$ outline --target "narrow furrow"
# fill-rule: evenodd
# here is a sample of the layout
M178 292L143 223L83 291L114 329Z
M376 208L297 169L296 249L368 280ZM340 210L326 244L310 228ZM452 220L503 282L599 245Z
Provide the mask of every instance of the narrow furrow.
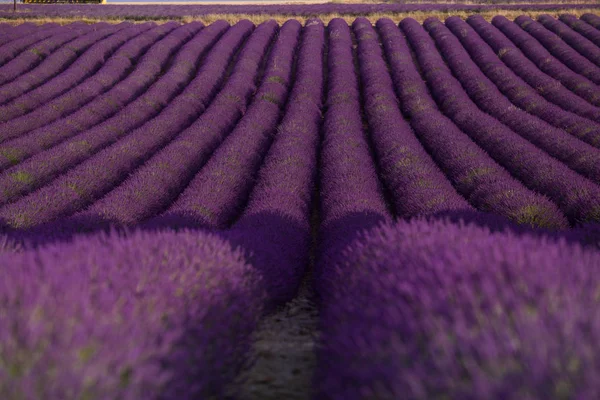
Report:
M399 108L392 80L388 72L379 43L367 40L376 37L369 29L370 21L359 17L352 25L354 33L358 39L358 57L365 109L378 163L380 167L382 180L392 195L396 211L399 217L410 217L454 209L472 209L466 199L459 195L448 179L435 163L417 139L408 122L404 120Z
M416 54L422 69L426 74L428 86L436 101L445 114L453 120L455 124L494 159L514 176L523 182L527 187L547 196L556 203L573 225L589 221L600 221L600 186L576 173L523 138L489 115L481 111L471 100L444 62L431 38L415 20L408 18L403 20L400 24Z
M0 137L4 140L17 137L69 114L84 106L96 97L109 89L115 84L127 77L140 57L146 52L151 45L159 40L180 25L176 23L167 23L146 31L143 27L141 32L136 28L118 41L119 47L115 49L113 38L117 39L121 32L100 43L113 44L112 48L105 49L105 52L113 53L106 61L103 54L93 60L93 67L87 66L88 78L82 81L61 79L65 83L60 90L60 82L55 82L56 78L44 85L16 99L8 105L0 108L0 112L7 111L6 119L11 119L0 125ZM81 71L74 71L70 68L64 73L67 77L70 72L81 77ZM47 98L45 102L41 102L43 98Z
M10 202L50 181L60 174L77 165L136 129L140 128L155 117L188 86L196 74L201 62L210 66L210 57L205 62L204 57L230 25L221 20L212 24L186 46L176 58L170 68L144 93L111 118L98 125L79 134L48 150L36 155L22 163L0 174L0 205ZM156 66L152 63L158 59L150 59L146 69L139 70L142 74L147 73L154 78L156 74ZM33 140L45 144L53 132ZM16 148L20 155L27 143L22 143L23 147ZM14 151L9 155L14 156Z
M535 38L553 55L564 64L574 71L590 80L596 84L600 84L600 68L566 43L563 39L547 29L541 24L526 16L522 15L515 19L515 24Z
M269 57L266 72L258 90L247 107L250 96L254 93L260 64L266 55L266 48L273 39L276 28L275 22L265 23L257 28L240 54L243 66L236 66L227 84L200 118L190 127L149 160L126 181L106 196L88 208L81 216L97 216L108 221L125 224L134 224L155 216L166 210L167 215L180 211L195 222L194 226L224 227L235 215L251 187L254 177L268 147L287 96L293 61L293 54L301 27L298 22L294 21L283 25ZM198 217L185 211L204 210Z
M297 293L308 266L312 237L311 219L317 174L317 164L322 116L322 105L324 69L324 28L321 20L309 19L302 32L301 44L299 48L295 82L288 103L286 112L260 171L244 212L228 233L228 239L235 247L239 246L244 252L249 263L259 270L264 278L268 296L267 310L271 310L293 298Z
M221 86L225 78L227 66L232 62L236 51L255 27L250 21L243 20L230 29L211 52L206 62L191 83L185 88L184 92L171 101L158 115L117 142L101 151L42 188L0 209L0 218L11 228L21 229L39 225L75 213L96 200L126 179L127 175L190 125L205 109Z
M572 169L597 183L600 183L600 164L596 161L600 159L600 150L595 148L563 130L550 125L537 117L515 107L481 71L469 57L468 53L460 44L459 40L438 20L434 18L429 18L422 24L435 41L439 51L454 74L475 104L482 110L494 117L541 149L564 163ZM525 104L525 109L531 112L532 108L530 104Z
M583 56L598 66L600 66L600 48L585 37L573 30L561 21L554 18L548 15L540 15L538 18L538 22L542 24L544 27L552 32Z
M599 87L588 79L578 74L566 66L558 60L542 45L537 40L517 26L516 24L501 16L495 16L492 21L493 25L499 29L516 45L520 48L524 55L528 57L541 71L560 82L567 88L593 105L600 106L600 96ZM550 79L545 79L545 81L540 80L540 84L535 87L539 92L544 92L544 86L556 86L556 82Z
M544 86L543 93L544 97L531 87L510 68L502 62L494 52L471 26L462 20L451 17L446 20L446 25L459 40L464 48L483 73L487 76L510 101L518 107L560 129L564 130L587 143L600 148L600 124L568 111L550 101L545 100L550 96L549 86ZM595 114L600 122L600 111L579 97L573 95ZM507 59L511 53L517 55L518 49L508 49L503 55L503 59ZM552 99L561 98L564 104L572 104L568 98L563 98L559 92ZM529 68L521 64L521 71L527 69L531 72L535 69L539 72L534 65ZM556 82L555 88L561 84Z
M600 47L600 31L594 28L586 22L579 19L573 15L567 14L561 14L559 17L560 21L561 21L572 29L592 42L597 46Z
M80 55L97 42L115 33L129 25L122 22L122 24L111 26L104 28L95 27L93 31L78 37L70 43L61 46L49 55L38 65L30 71L21 75L0 87L0 106L15 98L41 85L69 67Z
M1 46L0 47L0 69L7 63L29 48L49 37L75 29L79 30L88 24L76 23L65 27L55 24L51 24L46 28L37 30L20 35L22 37L17 37Z
M486 75L492 79L489 74L499 74L506 77L507 81L506 85L512 84L518 97L525 97L530 96L530 92L536 92L547 100L567 111L600 123L600 109L594 106L565 87L558 81L550 77L540 70L532 61L527 58L509 38L495 26L489 23L479 16L472 16L467 19L467 23L477 32L477 38L470 37L469 33L465 31L466 27L462 24L462 30L455 30L451 25L447 25L461 41ZM485 64L472 53L479 52L488 53L490 48L495 52L496 62L492 64L488 62ZM477 41L479 45L466 45L464 35L466 35L466 40ZM511 76L508 80L508 75L513 75L522 79L516 79Z
M16 138L0 144L0 172L37 154L65 142L63 146L75 146L71 150L75 153L82 151L88 154L107 141L90 141L102 127L110 124L115 125L120 128L113 131L113 135L120 135L146 121L140 119L140 112L130 114L133 102L143 109L149 107L156 112L163 108L172 96L173 91L184 86L191 78L190 74L194 72L201 57L226 28L223 24L217 23L204 34L184 45L181 52L173 56L180 48L202 25L198 22L184 25L171 32L164 38L155 43L139 61L129 75L106 92L75 112ZM59 148L44 152L40 159L48 159L54 151L62 152ZM118 120L119 116L127 116L127 123ZM73 141L82 145L79 151ZM174 65L166 69L171 60Z
M17 78L27 73L37 66L50 55L63 45L68 45L81 36L92 33L97 29L92 25L88 25L79 29L70 29L67 31L53 35L29 48L28 51L23 52L0 68L0 85L4 85L12 82Z
M390 20L378 20L377 25L391 69L391 74L402 106L416 135L432 157L452 182L457 191L479 210L501 215L518 223L538 227L558 229L568 227L568 221L555 205L545 197L530 190L512 176L454 124L452 120L441 113L428 90L427 86L413 62L407 42L395 24ZM436 85L444 85L441 81L432 81L429 66L436 64L429 54L436 49L421 47L414 49L424 78ZM425 32L412 32L416 28L407 24L402 27L409 37L414 37ZM376 37L368 40L376 41ZM416 39L420 44L423 40Z

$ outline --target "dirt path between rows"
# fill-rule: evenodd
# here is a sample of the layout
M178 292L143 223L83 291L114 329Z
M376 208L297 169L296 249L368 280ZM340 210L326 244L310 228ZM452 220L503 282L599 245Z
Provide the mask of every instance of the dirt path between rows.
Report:
M235 394L231 397L240 400L309 400L312 396L312 381L314 369L316 364L315 345L318 335L317 331L318 311L313 301L312 281L309 276L304 282L297 297L275 312L264 318L255 334L255 339L251 356L257 361L254 365L239 376L234 386Z

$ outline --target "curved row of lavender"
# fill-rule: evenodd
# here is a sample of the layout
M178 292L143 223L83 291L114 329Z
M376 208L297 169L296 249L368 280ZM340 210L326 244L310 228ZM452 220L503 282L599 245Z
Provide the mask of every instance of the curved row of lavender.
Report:
M308 262L313 189L315 182L322 99L324 26L314 19L303 28L294 20L280 27L272 20L255 28L246 20L228 29L222 23L207 27L190 38L202 25L190 25L182 47L174 32L164 44L181 48L172 61L193 59L195 50L205 53L198 72L188 86L195 90L182 99L201 113L199 119L147 162L145 168L158 167L146 179L170 169L164 156L196 165L204 160L180 159L182 150L206 136L207 129L223 123L221 135L229 138L222 146L232 150L207 156L213 168L238 168L242 175L256 176L251 187L243 178L230 194L216 199L201 196L205 185L187 184L184 177L176 186L183 195L214 209L224 203L230 205L215 227L226 228L235 220L231 229L206 233L194 216L198 209L188 202L166 211L163 217L150 220L143 231L111 230L72 237L68 240L53 229L35 232L54 237L57 243L25 241L16 253L5 248L1 263L12 266L1 270L0 300L9 313L0 313L0 332L4 344L0 350L0 396L7 399L44 397L57 398L223 398L227 385L245 364L252 332L262 314L295 295ZM121 196L136 180L129 180L97 205L62 222L71 232L98 227L98 220L89 218L119 205L138 219L118 219L120 223L139 222L154 214L152 191L138 200L152 212L138 217ZM252 168L229 161L248 145L245 135L264 136L258 160L251 150L246 156ZM201 101L207 82L219 85L219 73L223 82L214 99ZM173 229L173 221L187 218L195 229ZM192 157L198 148L191 146L188 156ZM241 216L239 203L246 203ZM196 80L204 86L193 87ZM251 96L260 83L256 97ZM118 339L126 332L128 339Z
M294 297L307 270L311 246L315 247L316 286L322 311L319 367L314 379L318 398L434 398L444 393L454 398L596 398L600 389L596 383L597 317L591 313L597 301L598 225L584 225L600 221L599 153L592 82L567 65L565 57L593 57L593 17L574 20L564 15L561 35L586 38L583 45L552 55L547 46L518 25L497 19L492 25L480 18L417 21L356 20L352 26L336 18L325 28L320 21L253 24L245 20L230 27L226 22L156 25L1 27L0 42L23 60L20 78L0 87L6 100L0 107L13 113L0 127L0 216L6 230L0 259L0 367L0 397L30 399L44 393L57 398L223 398L226 385L245 364L250 338L261 316ZM578 99L589 110L579 115L563 97ZM551 37L554 22L544 15L538 28ZM561 66L543 69L536 64L540 55ZM45 99L35 106L36 92Z
M317 4L277 4L255 5L197 5L176 5L160 4L130 5L108 4L97 5L89 4L70 5L66 4L48 4L40 5L32 4L20 5L18 14L12 11L12 5L0 4L0 18L32 18L65 17L111 19L173 19L214 14L277 15L311 17L326 14L341 14L349 16L358 16L367 14L390 13L400 13L420 11L457 12L465 11L471 13L490 11L496 11L500 8L504 10L533 11L555 11L565 9L565 3L539 2L535 0L526 4L465 4L447 3L429 4L358 3L342 4L331 3ZM600 9L599 4L574 2L566 4L569 9L594 10Z
M224 395L223 389L244 363L244 357L250 344L250 335L262 313L265 295L260 274L246 262L242 253L217 236L196 231L190 232L137 232L124 236L105 234L77 238L69 243L53 244L37 250L1 254L0 312L0 396L4 399L77 399L190 399Z
M498 399L544 398L548 399L597 398L600 392L595 376L600 372L595 359L600 349L595 338L600 326L597 314L586 312L598 302L598 276L600 265L597 237L586 247L560 234L517 227L503 218L444 205L437 213L422 203L421 217L391 223L372 165L363 157L369 145L362 138L359 103L350 83L356 81L354 68L345 71L338 66L352 65L352 39L346 23L333 20L328 27L330 60L329 94L344 106L329 101L325 122L321 177L321 209L323 214L316 284L320 300L320 343L314 382L317 399L429 399L433 398ZM409 119L415 134L450 178L474 162L485 162L485 154L469 148L461 133L438 109L425 85L443 66L428 53L423 29L414 21L404 20L400 29L391 20L378 20L376 32L368 21L359 19L353 23L357 62L364 56L369 68L379 63L377 43L380 39L398 95L398 106ZM474 184L484 185L503 180L493 163L479 176L477 167L471 167L475 181L462 182L464 191ZM563 143L569 133L545 126L545 135L555 135L556 143ZM458 74L467 92L469 83L487 89L481 77L470 76L470 82ZM466 58L447 59L450 66L468 70ZM429 20L425 25L437 42L438 21ZM465 100L450 97L439 105L442 111L451 103L464 104ZM458 42L440 36L438 46L457 47ZM527 198L522 196L497 204L509 210L512 202ZM343 77L348 83L338 95L336 82ZM360 68L360 78L368 85L369 70ZM433 79L430 84L442 87L447 80ZM592 149L584 147L594 161L599 159ZM437 145L451 131L454 139ZM338 118L337 109L353 112ZM357 167L356 173L346 173L349 164ZM533 116L521 111L525 124ZM370 126L367 98L363 103ZM453 154L454 147L463 147L462 153ZM494 108L501 96L490 99ZM330 210L335 210L335 218L328 217ZM531 120L534 128L543 122ZM589 225L587 234L598 228ZM419 193L413 189L406 196Z
M510 231L492 232L487 228L468 223L442 219L418 219L380 226L367 232L329 260L327 280L321 284L328 295L321 309L321 347L315 379L319 399L419 399L446 398L475 399L593 399L600 396L597 336L600 332L600 317L597 312L600 252L583 248L579 245L528 234L515 234Z

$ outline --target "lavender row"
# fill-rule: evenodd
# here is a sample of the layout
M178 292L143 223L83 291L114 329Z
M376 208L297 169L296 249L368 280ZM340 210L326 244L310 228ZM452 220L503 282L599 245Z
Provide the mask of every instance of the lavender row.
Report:
M245 261L241 251L232 249L226 240L202 232L156 233L133 232L123 237L116 234L79 237L69 243L56 244L15 254L0 254L0 302L3 308L0 314L0 361L0 397L4 399L33 398L69 399L82 398L134 400L142 399L224 398L224 384L232 380L243 365L251 340L250 335L257 325L263 309L264 289L260 276Z
M538 92L543 93L546 87L557 86L557 80L574 93L596 106L600 105L600 94L598 94L598 86L586 78L576 73L554 57L547 49L534 38L515 24L504 17L499 16L493 19L493 24L499 29L515 44L519 47L525 56L535 63L535 66L543 72L556 80L551 79L538 72L537 74L538 80L536 88Z
M555 205L545 197L531 191L513 177L465 134L447 117L439 109L428 91L427 86L413 62L408 44L392 20L379 20L376 25L381 34L395 86L404 110L417 136L428 152L452 182L455 188L478 209L507 217L519 223L548 228L568 228L568 221ZM424 32L413 24L408 23L403 25L403 30L413 43L418 42L413 48L424 76L431 85L443 86L444 82L430 72L435 69L439 56L435 48L420 37ZM452 99L447 99L446 107L451 107Z
M425 21L423 25L435 41L441 54L462 86L478 107L503 123L517 133L571 168L597 183L600 183L600 166L596 161L600 156L599 150L583 142L561 129L556 128L524 110L533 113L533 110L543 111L545 107L537 107L536 99L520 98L511 95L510 89L506 91L507 97L502 94L498 88L505 88L498 80L498 87L486 77L470 58L468 53L461 45L459 40L438 19L430 18ZM454 18L448 18L447 25L453 26L465 33L464 37L477 36L468 25ZM515 108L510 100L524 109ZM546 112L552 113L552 108Z
M113 52L129 39L141 34L155 26L152 22L139 25L132 25L105 39L90 48L67 69L55 77L51 80L6 104L0 107L0 122L5 122L11 119L36 109L41 104L43 104L66 91L78 83L98 70L100 67Z
M3 46L15 40L17 40L25 36L31 35L43 30L59 26L58 24L54 23L48 23L43 25L39 25L32 22L25 22L16 26L9 25L4 31L0 39L0 50L6 49Z
M309 261L309 251L311 243L311 218L317 171L317 163L320 135L322 101L324 78L324 27L320 20L311 19L306 22L297 56L296 78L283 119L277 129L277 134L261 167L243 214L228 233L229 240L244 249L248 262L257 268L266 280L265 284L269 298L267 308L291 300L297 292Z
M372 156L367 133L363 127L359 81L356 69L351 32L346 22L342 19L332 19L328 26L328 87L321 153L320 180L320 207L321 230L328 230L340 220L355 214L372 215L378 220L391 218L383 193L382 185L378 177L375 161Z
M322 282L330 294L321 309L321 333L315 377L316 399L340 400L409 398L428 399L445 397L466 399L577 398L595 398L599 396L597 353L600 328L596 307L600 254L563 241L530 235L518 235L508 232L493 233L474 224L444 218L438 221L414 220L371 230L338 255Z
M110 117L120 110L137 97L157 79L173 52L176 52L184 41L189 39L189 35L195 33L203 25L198 22L183 25L171 32L163 39L153 44L136 65L134 70L124 79L116 84L112 88L77 111L12 140L0 144L0 171L60 142L65 139L92 127Z
M548 15L540 15L537 20L547 29L551 31L582 55L598 66L600 66L600 49L592 42L570 28L560 20L556 20L552 17Z
M122 139L101 151L77 166L65 165L70 170L51 183L13 203L0 208L0 216L6 224L13 228L25 228L41 224L76 212L99 198L124 180L130 172L142 164L156 152L193 123L204 110L219 88L225 77L227 67L238 49L254 27L250 21L243 20L230 29L221 39L191 83L187 85L183 93L174 98L160 114L128 134Z
M7 170L0 175L0 186L4 188L0 197L0 205L10 202L50 181L59 174L75 166L134 130L143 127L145 123L157 116L190 82L197 72L197 66L202 61L204 56L229 26L226 22L220 21L212 24L201 32L176 58L168 71L144 93L117 114L100 124L79 134L75 131L72 138L46 151L40 153L20 164ZM31 144L34 150L46 147L57 139L52 135L60 136L53 128L48 131L41 131L39 135L35 132L23 138L8 143L18 142L15 147L2 148L2 152L9 155L8 161L26 154L24 148ZM208 93L197 90L201 101L208 102ZM153 77L156 72L153 63L156 59L150 59L149 67ZM222 62L216 61L218 66L223 66ZM206 62L210 67L211 62L209 58ZM188 96L194 96L193 92L188 92ZM216 80L218 75L209 76ZM116 96L123 96L117 91ZM134 75L132 79L140 79ZM108 105L112 103L110 96ZM90 108L86 106L82 111ZM224 51L223 47L218 51ZM86 118L84 113L81 117Z
M515 104L530 113L596 147L600 146L600 124L582 117L582 115L594 120L600 121L600 110L561 86L559 82L552 79L543 73L529 60L495 27L486 22L480 17L469 17L468 24L450 17L447 21L448 27L460 41L484 74ZM495 24L500 24L501 19L497 18ZM495 51L501 54L500 61ZM537 91L533 87L542 89Z
M600 123L600 109L592 105L563 86L559 82L545 74L520 51L505 35L510 36L516 32L524 32L513 23L500 24L500 22L509 22L495 16L495 22L493 26L480 16L471 16L466 20L469 24L497 55L511 70L539 92L543 97L564 109ZM520 91L532 91L525 85ZM482 67L483 72L487 70ZM457 36L459 32L454 32Z
M450 117L459 128L501 165L529 188L547 196L556 203L573 224L589 221L600 221L600 186L579 175L526 140L491 116L483 112L473 103L460 84L450 71L437 51L431 38L415 20L405 18L400 24L409 41L419 58L427 56L427 64L419 60L420 64L426 75L428 85L436 101L446 115ZM533 207L532 212L537 214L538 210ZM507 196L515 194L508 191ZM549 214L545 218L553 218Z
M594 43L595 45L600 47L600 31L594 28L589 24L582 20L581 20L574 16L569 14L561 14L559 17L560 21L562 22L578 33Z
M351 31L344 19L332 19L328 26L328 84L326 108L320 157L319 176L320 224L318 234L317 256L314 275L314 283L321 301L326 301L328 290L322 278L333 264L331 257L335 257L340 250L348 246L360 232L392 218L386 202L377 172L375 161L372 156L367 133L363 126L359 81L356 69Z
M67 27L63 27L56 24L52 24L45 29L40 29L35 32L28 33L5 44L0 47L0 66L2 66L16 57L30 47L41 41L54 35L69 31L69 30L74 29L81 30L86 24L81 23L77 23L71 24Z
M458 13L462 11L472 13L498 11L500 5L494 4L400 4L386 3L344 4L327 3L323 4L306 4L236 5L168 5L164 4L122 5L115 4L87 5L47 4L41 5L29 4L16 14L12 12L12 6L0 5L0 17L8 19L23 18L72 17L82 18L115 19L175 19L183 17L196 16L200 17L208 14L280 15L310 17L326 14L340 14L350 16L358 16L368 14L393 13L402 13L419 11L452 12ZM501 4L501 10L532 11L556 11L565 9L565 2L555 4ZM598 4L568 4L568 8L572 10L580 9L585 10L593 9L600 10Z
M592 26L597 29L600 30L600 16L594 14L588 13L582 15L580 19L584 21Z
M515 19L515 23L545 46L551 54L574 71L587 78L596 84L600 84L600 69L592 62L580 54L570 46L564 42L562 38L550 31L545 29L543 25L526 16L520 16Z
M123 23L115 26L110 25L106 28L102 28L94 25L94 30L82 36L80 36L71 42L58 48L47 57L34 68L0 87L0 104L3 104L44 83L65 69L76 60L78 56L98 41L128 26L130 24ZM39 52L39 46L36 46L37 52Z
M244 119L254 117L255 122L257 116L252 109L245 113L249 99L256 89L255 83L258 77L262 61L266 56L269 46L278 29L276 22L270 21L262 24L256 28L241 51L233 71L226 84L203 114L189 127L147 161L124 182L81 214L81 217L94 216L120 224L135 224L160 213L169 207L170 212L191 209L200 211L202 205L186 207L184 202L192 200L201 203L201 194L196 187L194 175L202 168L200 174L211 167L211 163L203 167L209 157L216 158L221 150L214 151L223 140L230 140L230 133L244 114ZM205 189L226 195L227 187L218 184L209 186ZM230 168L220 170L220 180L235 173L235 165ZM251 136L252 131L240 130L245 135ZM281 58L281 53L273 53L272 57ZM177 197L177 202L172 204Z
M35 90L20 97L6 107L12 118L0 126L0 135L3 139L14 138L40 127L67 115L84 106L89 102L109 89L128 75L137 61L147 50L154 43L159 40L179 25L173 21L156 27L140 34L131 32L118 49L112 48L114 54L104 62L98 59L93 65L87 65L85 69L88 74L88 78L81 81L63 79L64 84L60 81L52 80L42 87L46 87L51 92L62 94L44 103L40 103L39 93ZM73 71L70 67L64 74L82 75L81 72ZM95 71L96 64L100 64L100 69ZM23 113L24 109L30 112Z
M135 222L165 211L162 217L155 219L153 223L183 224L213 228L227 228L240 213L251 189L258 169L271 142L289 91L295 51L301 26L297 21L290 21L283 25L271 51L261 84L244 114L240 112L246 107L254 81L249 77L232 77L231 88L221 94L187 135L183 134L156 157L148 162L130 181L115 190L115 194L103 200L100 205L95 205L90 209L101 211L102 215L114 216L118 222ZM148 186L153 188L140 205L133 204L131 194L147 191ZM223 100L234 96L241 99L243 104L229 104ZM272 20L264 29L272 29ZM223 140L217 149L213 147Z
M407 217L432 213L443 210L472 208L468 202L456 192L447 178L424 149L403 117L399 109L393 84L389 74L378 41L372 40L375 36L370 29L370 22L362 17L353 22L353 30L358 40L358 61L363 93L363 102L378 163L382 180L390 192L398 216Z
M12 82L16 78L29 71L38 65L42 61L58 48L73 41L78 37L94 31L93 26L88 25L77 28L67 29L59 34L58 32L29 48L5 64L0 69L0 86Z

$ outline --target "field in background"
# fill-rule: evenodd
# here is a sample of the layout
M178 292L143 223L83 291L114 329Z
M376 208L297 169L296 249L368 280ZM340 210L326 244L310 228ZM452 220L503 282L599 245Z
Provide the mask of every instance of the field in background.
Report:
M523 14L534 18L545 13L556 17L563 12L580 16L586 13L600 13L600 4L576 3L567 4L560 1L554 4L462 4L338 4L272 5L121 5L114 4L97 5L20 5L17 13L11 13L9 5L0 5L0 20L17 24L26 21L42 23L47 22L67 23L77 20L85 21L90 23L104 21L112 22L153 20L162 22L173 20L184 22L197 21L208 23L221 19L233 23L242 19L248 19L257 24L272 18L281 23L291 17L303 22L310 18L318 17L325 21L340 17L350 22L357 16L364 16L374 20L385 16L399 22L402 18L409 17L422 21L429 17L445 18L452 15L466 16L476 14L482 15L489 20L495 15L504 15L510 18Z

